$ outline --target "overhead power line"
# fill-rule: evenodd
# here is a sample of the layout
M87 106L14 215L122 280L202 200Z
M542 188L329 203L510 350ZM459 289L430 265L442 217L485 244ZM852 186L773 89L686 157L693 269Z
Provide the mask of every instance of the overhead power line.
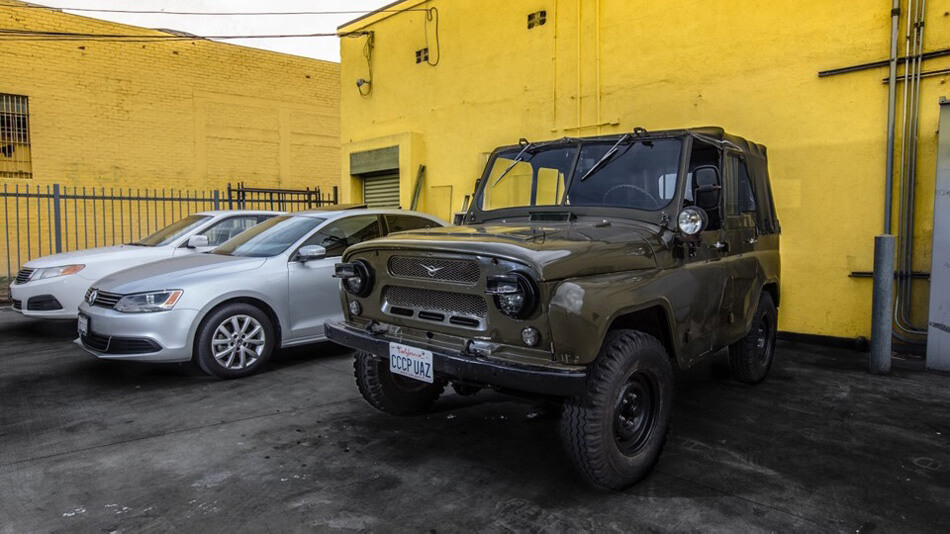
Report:
M78 40L143 42L150 41L180 41L203 40L260 39L330 37L359 35L364 32L357 32L340 34L336 33L268 34L236 35L205 35L177 34L159 35L137 34L105 34L62 32L54 32L0 28L0 41L74 41Z
M29 5L17 5L0 3L0 7L8 7L20 9L42 9L81 12L106 13L142 14L201 16L289 16L312 15L344 15L378 13L398 13L412 11L426 11L426 8L364 10L316 11L272 12L206 12L184 11L104 9L90 8L77 8L53 6Z

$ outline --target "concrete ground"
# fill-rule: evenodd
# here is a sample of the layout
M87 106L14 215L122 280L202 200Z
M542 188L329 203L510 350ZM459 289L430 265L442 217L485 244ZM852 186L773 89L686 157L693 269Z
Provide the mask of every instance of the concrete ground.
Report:
M790 530L853 532L887 531L946 532L950 519L950 377L899 368L886 378L866 375L861 354L816 346L780 343L771 379L754 388L729 380L721 359L687 373L680 381L671 434L658 467L646 481L620 494L590 489L573 471L558 441L556 411L544 404L482 392L473 398L445 395L431 415L400 419L375 411L361 399L352 379L351 354L329 344L284 351L265 373L240 381L218 381L177 366L154 366L96 361L72 344L74 323L38 323L4 310L0 314L0 532L229 531L369 530L374 531L765 531Z

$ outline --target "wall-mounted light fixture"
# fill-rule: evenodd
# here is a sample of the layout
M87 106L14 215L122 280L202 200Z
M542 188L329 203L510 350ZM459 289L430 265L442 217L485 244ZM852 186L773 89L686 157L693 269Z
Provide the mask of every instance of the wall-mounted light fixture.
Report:
M356 79L356 85L361 94L365 96L368 95L371 90L371 86L372 82L363 78ZM364 87L366 87L365 93L364 91Z

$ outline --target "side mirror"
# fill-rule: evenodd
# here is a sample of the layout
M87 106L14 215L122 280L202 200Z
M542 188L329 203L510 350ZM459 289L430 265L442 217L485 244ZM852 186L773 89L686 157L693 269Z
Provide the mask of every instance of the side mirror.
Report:
M296 255L296 260L302 262L306 262L308 261L322 259L326 257L326 250L324 247L317 245L308 245L300 248Z
M721 186L719 168L713 165L705 165L693 169L694 193L695 204L705 210L718 209L720 201Z
M209 238L204 235L194 235L189 238L187 242L186 247L192 249L207 247L209 246Z

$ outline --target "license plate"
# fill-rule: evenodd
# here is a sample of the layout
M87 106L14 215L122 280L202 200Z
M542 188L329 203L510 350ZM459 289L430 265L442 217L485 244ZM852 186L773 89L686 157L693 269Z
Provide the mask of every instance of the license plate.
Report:
M390 351L389 364L391 372L397 374L425 382L429 383L433 383L432 351L417 348L396 343L390 343Z
M89 318L86 316L81 314L78 316L77 329L79 336L84 336L88 335L89 329Z

